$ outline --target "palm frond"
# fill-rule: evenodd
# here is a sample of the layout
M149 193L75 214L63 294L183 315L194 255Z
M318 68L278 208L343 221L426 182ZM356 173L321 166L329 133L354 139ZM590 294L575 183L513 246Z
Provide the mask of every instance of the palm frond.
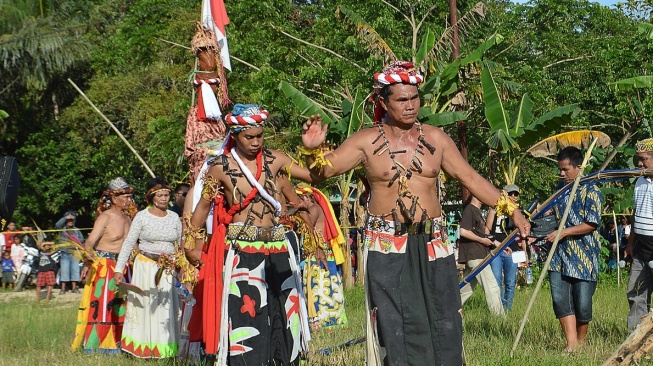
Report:
M596 145L602 148L607 148L611 143L610 137L606 134L600 131L582 130L577 131L571 131L552 136L541 141L529 148L526 152L535 157L544 157L557 154L560 149L569 146L574 146L580 149L587 148L596 137L598 140Z
M21 29L14 33L0 35L0 66L12 75L20 75L20 79L23 84L31 88L42 89L45 85L50 76L66 71L77 62L86 58L89 54L90 46L79 35L69 31L64 31L58 28L56 23L51 19L29 17L24 20Z
M469 34L473 28L479 26L481 21L485 18L488 9L483 2L478 2L464 15L457 21L458 33L459 40L461 40ZM448 26L445 30L430 52L430 54L435 60L448 59L452 49L453 35L454 26Z
M397 60L396 56L390 47L381 36L377 33L375 29L366 22L360 15L353 11L344 7L338 7L337 13L342 13L356 26L356 35L359 40L372 55L383 59L384 64Z

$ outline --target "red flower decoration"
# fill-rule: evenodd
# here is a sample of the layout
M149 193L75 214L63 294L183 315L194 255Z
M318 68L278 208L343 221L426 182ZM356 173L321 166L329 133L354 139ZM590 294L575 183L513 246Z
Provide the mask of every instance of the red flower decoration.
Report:
M240 308L241 313L249 313L250 317L254 317L256 312L255 309L255 300L251 299L248 295L244 295L243 300L243 306L241 306L241 310Z

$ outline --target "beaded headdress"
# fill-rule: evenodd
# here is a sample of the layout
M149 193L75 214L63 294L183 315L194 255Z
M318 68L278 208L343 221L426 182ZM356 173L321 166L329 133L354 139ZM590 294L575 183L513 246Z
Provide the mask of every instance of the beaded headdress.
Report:
M96 209L96 219L103 212L110 208L112 204L111 200L113 197L125 194L132 194L134 191L133 187L130 186L123 177L117 177L109 182L108 186L103 192L99 200L98 205ZM132 208L134 202L132 202L128 211L132 212L135 207Z
M635 146L636 148L636 152L639 153L653 152L653 138L649 138L637 142Z

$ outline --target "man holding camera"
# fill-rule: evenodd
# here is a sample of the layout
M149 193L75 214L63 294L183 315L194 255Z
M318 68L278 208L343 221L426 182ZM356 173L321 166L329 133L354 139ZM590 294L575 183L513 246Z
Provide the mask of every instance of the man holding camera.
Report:
M642 318L648 314L650 307L650 300L653 289L653 276L652 271L653 261L653 182L651 178L642 176L637 179L634 191L634 218L633 229L628 239L628 245L624 256L633 258L627 292L630 309L627 319L628 328L631 332L636 328ZM636 153L637 165L641 168L649 169L653 168L653 137L636 143Z
M489 253L490 249L499 243L488 237L486 225L481 212L481 201L474 196L470 196L469 202L464 209L460 223L460 237L458 262L465 265L464 276L466 277ZM496 316L505 316L500 291L495 277L490 266L487 266L467 285L460 290L461 300L463 305L472 294L477 283L480 283L483 288L488 306L491 313Z

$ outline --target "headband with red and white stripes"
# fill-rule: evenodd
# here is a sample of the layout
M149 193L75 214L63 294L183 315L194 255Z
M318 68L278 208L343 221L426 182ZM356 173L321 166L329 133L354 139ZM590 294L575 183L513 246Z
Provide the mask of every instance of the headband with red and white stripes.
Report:
M262 124L267 118L269 113L265 110L261 110L258 114L254 114L250 116L235 116L230 113L225 118L225 122L231 127L244 127L249 126L253 127L253 126Z
M402 83L415 85L420 84L423 80L422 75L416 74L410 75L407 73L397 73L385 74L379 72L374 75L374 80L378 83L384 85L390 85Z

